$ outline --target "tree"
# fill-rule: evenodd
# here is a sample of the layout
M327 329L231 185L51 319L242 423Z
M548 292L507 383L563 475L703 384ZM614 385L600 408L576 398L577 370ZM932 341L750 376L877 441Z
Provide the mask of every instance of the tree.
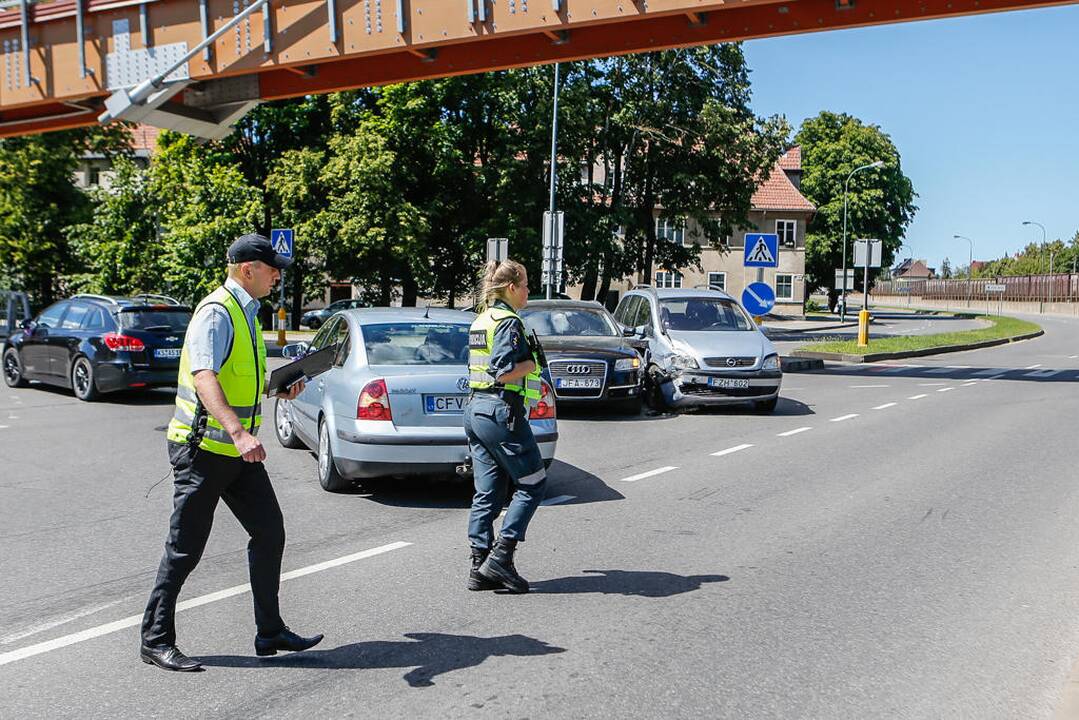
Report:
M940 271L940 275L942 279L949 279L953 277L953 272L951 264L949 258L945 257L942 262Z
M902 171L899 153L889 136L876 125L867 125L849 115L825 112L804 122L794 141L802 148L803 172L800 190L818 209L807 230L806 245L806 269L809 287L834 287L834 270L842 266L843 208L844 184L851 172L861 166L879 160L884 163L883 168L860 171L850 178L848 194L847 255L849 268L853 252L851 242L855 238L870 238L883 240L883 266L891 266L905 232L918 208L913 203L916 194L911 181Z

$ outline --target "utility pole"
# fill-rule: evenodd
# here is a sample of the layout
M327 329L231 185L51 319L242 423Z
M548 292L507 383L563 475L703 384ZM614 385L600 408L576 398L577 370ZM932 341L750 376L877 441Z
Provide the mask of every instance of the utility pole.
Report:
M549 236L552 240L552 246L556 235L555 197L557 177L557 141L559 86L560 64L555 62L554 70L553 109L551 143L550 168L549 213ZM545 291L546 298L551 300L553 293L552 288L556 281L556 258L543 258L548 270L548 280Z
M882 167L883 162L879 160L856 168L850 172L846 179L844 184L843 201L844 207L842 241L842 253L843 257L841 289L841 322L845 322L846 308L847 252L847 247L846 243L848 211L847 196L849 183L854 174L860 171L872 168Z

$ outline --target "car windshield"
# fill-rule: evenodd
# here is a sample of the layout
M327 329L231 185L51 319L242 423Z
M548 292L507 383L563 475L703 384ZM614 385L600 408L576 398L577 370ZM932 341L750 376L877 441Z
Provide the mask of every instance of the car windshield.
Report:
M161 307L163 308L143 308L123 309L118 313L121 328L125 330L144 330L183 331L187 328L192 316L192 312L185 308Z
M397 322L393 323L365 324L362 328L365 349L369 365L462 365L468 362L468 325L430 322Z
M661 319L666 329L677 331L750 331L753 327L752 321L734 301L728 299L707 297L689 297L663 300L660 304Z
M609 337L618 335L618 331L606 313L598 309L574 308L539 308L530 311L526 309L522 313L522 319L529 330L534 330L539 336L598 336Z

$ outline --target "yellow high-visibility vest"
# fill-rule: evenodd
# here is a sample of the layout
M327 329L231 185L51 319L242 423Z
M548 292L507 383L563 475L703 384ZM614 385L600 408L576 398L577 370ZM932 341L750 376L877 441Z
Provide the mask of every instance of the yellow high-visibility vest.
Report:
M538 354L533 350L534 369L523 378L525 384L501 383L487 371L492 353L495 332L501 321L514 317L520 323L521 319L515 312L501 308L488 308L475 319L470 328L469 335L469 384L471 388L485 390L497 385L523 396L526 404L529 408L536 407L542 395L541 370Z

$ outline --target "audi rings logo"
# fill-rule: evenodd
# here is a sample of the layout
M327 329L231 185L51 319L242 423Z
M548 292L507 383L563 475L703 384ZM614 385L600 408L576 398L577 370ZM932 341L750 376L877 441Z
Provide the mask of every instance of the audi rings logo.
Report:
M566 366L565 370L566 374L579 375L591 374L591 370L590 366L582 364L572 364Z
M469 379L466 377L462 377L457 380L456 386L460 391L465 392L469 390Z
M737 358L733 357L727 357L725 362L728 367L735 367L738 363Z

